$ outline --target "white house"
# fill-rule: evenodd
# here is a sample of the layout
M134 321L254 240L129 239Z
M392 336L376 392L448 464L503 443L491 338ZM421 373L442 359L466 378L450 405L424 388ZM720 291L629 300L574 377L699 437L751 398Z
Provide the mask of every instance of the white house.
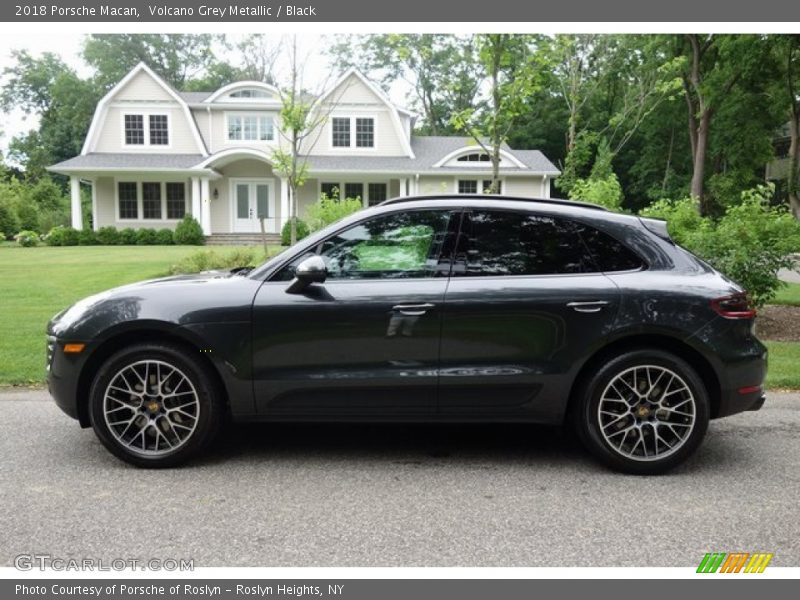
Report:
M260 231L257 216L265 216L267 232L278 233L290 215L287 180L272 168L272 152L285 141L280 134L280 102L276 88L260 82L241 81L211 92L178 92L142 62L100 100L80 155L49 167L51 171L71 177L72 226L83 228L80 206L80 185L91 186L93 227L174 227L187 211L197 218L207 235L251 234ZM414 114L395 105L357 70L350 70L326 93L315 101L315 110L323 117L317 131L307 139L309 179L297 193L300 216L322 193L361 198L366 207L392 197L415 194L474 193L482 191L492 173L488 156L468 137L413 136ZM527 197L549 197L550 180L560 172L540 151L503 148L500 168L502 193Z

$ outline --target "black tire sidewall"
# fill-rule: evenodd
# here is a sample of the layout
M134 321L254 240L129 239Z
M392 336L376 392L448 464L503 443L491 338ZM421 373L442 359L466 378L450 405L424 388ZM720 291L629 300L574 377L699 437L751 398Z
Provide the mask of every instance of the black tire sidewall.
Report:
M153 343L135 345L117 352L106 360L95 375L89 394L89 413L91 424L98 438L109 451L120 459L140 467L161 468L176 466L185 462L207 447L216 435L223 417L219 396L213 382L204 371L199 362L188 356L189 350L177 345ZM190 380L198 395L199 403L199 416L197 424L188 441L173 452L151 457L131 452L116 440L105 422L103 410L104 393L112 378L127 365L142 360L160 360L173 365L182 371Z
M627 473L641 475L659 474L670 470L682 463L697 450L703 439L707 430L710 416L710 405L708 393L702 380L695 370L684 360L668 352L651 349L641 349L630 351L614 358L599 367L591 377L585 382L580 391L580 409L577 414L576 428L583 444L596 458L614 470ZM611 380L624 370L643 364L648 364L665 367L678 374L686 382L694 396L696 414L694 427L688 439L676 452L660 460L650 461L638 461L627 458L611 448L601 433L597 416L601 395Z

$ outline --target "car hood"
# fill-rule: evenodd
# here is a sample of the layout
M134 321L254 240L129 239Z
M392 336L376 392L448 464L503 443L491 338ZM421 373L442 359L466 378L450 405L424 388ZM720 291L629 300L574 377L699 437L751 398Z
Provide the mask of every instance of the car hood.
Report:
M82 299L53 317L47 326L48 334L57 337L88 341L113 328L149 321L164 326L173 326L209 322L244 321L250 319L250 309L255 294L261 282L241 275L235 271L211 271L188 275L178 275L142 281L117 287Z

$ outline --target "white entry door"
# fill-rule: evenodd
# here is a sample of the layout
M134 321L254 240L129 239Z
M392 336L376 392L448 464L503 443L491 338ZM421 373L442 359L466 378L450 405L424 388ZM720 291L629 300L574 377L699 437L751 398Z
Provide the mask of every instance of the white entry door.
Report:
M238 180L233 182L232 189L233 231L240 233L253 233L260 232L259 219L264 219L265 231L276 234L277 221L275 217L275 204L271 183L264 181L250 181Z

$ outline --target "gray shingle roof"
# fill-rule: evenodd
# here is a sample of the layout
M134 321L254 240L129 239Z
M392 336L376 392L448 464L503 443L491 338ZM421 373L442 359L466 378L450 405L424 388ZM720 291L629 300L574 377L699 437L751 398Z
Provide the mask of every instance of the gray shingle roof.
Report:
M54 165L49 168L54 171L76 169L88 169L92 168L111 169L117 168L124 169L188 169L199 163L204 157L199 154L170 154L162 153L158 154L132 153L91 153L86 155L80 155Z
M487 162L484 167L434 167L436 163L452 152L475 144L471 138L463 137L428 136L413 136L411 143L416 158L401 157L363 156L312 156L308 158L310 170L319 172L350 171L399 173L462 172L467 171L478 174L490 172L491 166ZM200 163L204 158L199 154L135 153L92 153L72 158L52 166L51 170L58 172L76 169L188 169ZM538 173L557 174L558 170L539 150L513 150L506 148L528 168L504 167L502 173Z
M190 103L197 103L202 102L214 92L204 91L186 92L180 91L176 93L178 93L185 102Z
M398 157L353 156L311 156L308 160L311 170L324 171L358 170L371 171L407 172L411 173L432 171L441 172L463 172L466 168L471 172L480 173L484 171L488 172L492 169L487 162L485 169L473 167L434 167L434 165L450 153L475 144L473 138L454 136L412 136L411 146L416 158ZM538 150L512 150L507 145L503 147L514 155L527 169L516 167L504 167L502 172L528 172L555 174L560 171Z

